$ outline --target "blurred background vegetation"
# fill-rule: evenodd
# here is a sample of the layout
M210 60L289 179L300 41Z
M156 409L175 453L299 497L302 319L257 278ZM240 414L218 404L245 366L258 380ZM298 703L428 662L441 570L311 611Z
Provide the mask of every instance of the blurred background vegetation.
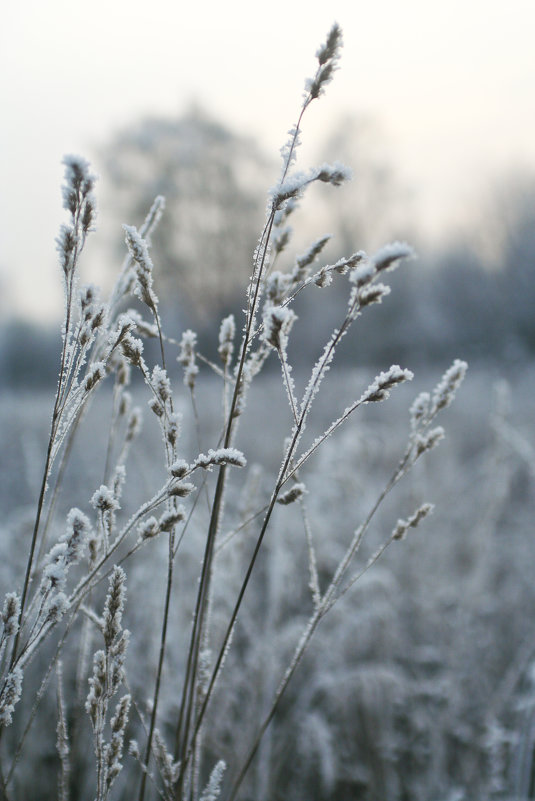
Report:
M278 266L291 268L294 258L322 233L334 234L330 248L324 252L325 263L361 248L369 251L396 238L406 239L417 248L420 258L392 276L392 296L373 314L361 321L358 340L339 354L342 363L380 365L392 359L413 365L443 363L455 356L512 366L532 357L535 347L535 175L521 172L499 176L462 227L430 245L421 240L408 186L403 186L388 158L387 136L371 117L342 117L327 131L315 158L317 162L339 159L354 170L354 181L335 192L309 192L295 218L299 236ZM275 181L279 165L263 153L253 140L231 130L196 105L177 119L152 117L114 135L95 158L101 176L97 190L100 204L99 231L93 238L89 271L96 265L106 291L125 254L121 223L140 225L156 194L166 197L166 210L152 245L156 280L167 330L177 338L187 326L197 330L202 351L213 357L220 318L233 311L239 320L256 240L264 219L266 188ZM6 385L46 386L55 383L59 332L27 320L3 315L0 331L0 370ZM324 295L320 289L304 294L297 309L302 322L296 330L294 357L315 358L310 333L320 325L328 331L336 321L337 288Z

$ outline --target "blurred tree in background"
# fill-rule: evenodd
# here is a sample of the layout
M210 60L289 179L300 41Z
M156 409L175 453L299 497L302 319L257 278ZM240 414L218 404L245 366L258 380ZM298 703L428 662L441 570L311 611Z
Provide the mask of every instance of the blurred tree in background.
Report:
M521 363L535 354L535 174L517 172L497 178L465 224L464 231L449 235L441 246L419 249L418 218L407 189L403 188L388 160L389 144L375 121L363 117L345 117L335 121L314 159L316 163L338 159L353 169L355 179L335 193L310 193L296 213L303 236L288 247L279 260L278 269L292 269L295 259L317 236L318 228L333 235L333 250L327 245L318 267L336 257L362 248L369 252L396 238L408 240L421 251L419 260L390 277L393 293L374 314L362 317L358 339L340 349L339 361L351 364L420 363L445 362L459 356L509 364ZM232 311L239 322L244 302L243 290L252 265L252 256L264 218L266 190L276 179L278 164L267 159L253 141L230 130L197 108L175 119L149 118L116 134L103 151L101 161L99 241L109 244L102 257L87 265L90 272L100 262L117 266L125 255L121 223L140 225L157 194L166 196L166 208L152 244L156 285L167 327L178 337L187 326L197 330L201 351L216 359L217 331L221 318ZM0 326L0 367L5 385L35 385L55 380L57 336L26 321L10 320L6 313ZM338 320L347 290L345 279L338 277L340 292L330 292L328 298L315 286L297 298L296 310L302 320L292 344L294 364L319 354L311 353L312 332L329 331Z
M273 174L253 140L232 132L196 107L177 119L147 118L117 134L104 151L106 174L101 190L109 194L117 229L118 223L126 222L139 226L157 194L166 198L166 209L153 240L152 254L156 268L158 289L168 308L173 305L179 312L181 323L191 324L204 323L234 301L239 289L240 309L243 302L241 291L250 273L253 253L264 217L266 187Z
M533 354L535 350L535 173L515 172L502 179L497 191L490 201L488 217L482 223L482 235L487 243L487 259L495 271L499 287L500 301L498 318L505 333L510 337L509 346L516 351Z

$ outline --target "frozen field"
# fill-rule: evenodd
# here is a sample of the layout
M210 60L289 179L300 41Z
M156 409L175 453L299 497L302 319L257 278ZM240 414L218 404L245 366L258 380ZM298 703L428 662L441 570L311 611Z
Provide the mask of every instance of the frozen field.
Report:
M256 799L418 799L427 800L530 798L535 712L535 640L534 441L532 420L535 374L528 370L509 375L506 383L495 369L473 368L443 420L447 439L396 488L378 511L355 563L360 568L388 537L397 520L426 500L436 505L434 514L402 542L395 542L342 599L321 627L251 768L248 792ZM306 615L308 572L303 518L296 504L278 511L256 568L220 685L207 733L208 752L229 761L245 751L299 637ZM408 430L407 409L418 391L432 388L440 376L439 370L419 375L385 403L366 406L312 458L300 477L308 491L303 504L317 551L320 586L389 479L404 448ZM4 392L0 404L2 469L0 482L2 549L0 576L4 592L15 589L22 575L42 469L52 397ZM281 454L281 442L290 425L287 403L277 374L257 380L235 442L249 461L229 495L223 526L229 531L266 501ZM127 667L129 686L140 700L156 660L166 566L166 546L163 539L133 558L129 568L126 625L132 632ZM108 435L107 421L111 400L105 392L96 398L71 452L50 530L52 540L61 534L71 505L90 513L89 500L102 481ZM181 605L172 615L173 632L166 659L162 718L171 721L177 702L172 676L181 672L204 533L200 522L185 537L176 562ZM133 388L134 400L144 407L145 426L129 457L121 515L126 516L154 493L164 478L159 435L142 387ZM197 389L199 436L186 389L176 387L183 420L178 451L187 461L218 443L220 384L201 376ZM310 441L369 384L373 374L333 371L325 382L306 432ZM252 546L256 520L237 533L231 547L221 552L224 579L217 582L211 623L215 633L238 589L239 566ZM55 713L55 686L50 687L41 705L23 757L49 779L53 798L55 743L37 747L41 722ZM92 766L83 746L88 733L86 722L76 724L77 798L91 798ZM28 699L1 746L12 750L32 704ZM126 770L116 786L117 798L130 798L133 789ZM132 717L132 737L140 720ZM77 687L66 685L70 700Z

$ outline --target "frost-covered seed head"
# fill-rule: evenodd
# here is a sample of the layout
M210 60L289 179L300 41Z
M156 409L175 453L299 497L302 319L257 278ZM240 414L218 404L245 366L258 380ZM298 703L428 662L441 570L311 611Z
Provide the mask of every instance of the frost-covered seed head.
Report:
M68 610L70 605L66 595L62 592L59 592L49 600L45 608L46 615L45 622L54 624L60 621L61 619Z
M110 720L110 725L112 733L115 734L125 729L128 720L128 716L131 702L131 696L128 694L123 696L117 705L114 717Z
M165 403L171 396L170 382L165 370L157 365L153 368L152 381L154 389L159 398Z
M185 510L183 506L179 506L175 509L167 511L160 517L158 524L161 530L162 531L167 532L171 531L174 526L185 519Z
M342 31L340 27L337 23L334 23L328 34L326 42L322 45L320 47L316 53L320 66L335 58L339 57L339 50L342 46Z
M164 413L164 408L158 398L153 397L148 401L148 405L151 410L157 417L161 418Z
M190 329L187 329L182 336L180 344L180 351L177 360L182 366L186 367L195 357L195 350L197 343L197 334Z
M365 403L382 401L388 398L391 389L395 386L399 384L412 379L415 375L409 370L400 368L399 365L392 365L388 370L379 374L368 388L360 400L361 403Z
M96 561L98 554L98 541L95 537L91 537L88 543L89 561L90 565L94 565Z
M92 331L95 331L102 327L104 323L106 315L106 308L104 304L100 304L95 310L91 320L91 327Z
M288 244L291 236L292 230L290 227L286 227L276 234L273 239L272 245L274 254L278 254L284 251Z
M66 531L60 540L66 544L65 559L67 564L77 563L84 553L91 530L91 526L88 517L76 508L72 508L68 514Z
M168 751L159 729L154 728L154 750L159 769L164 785L169 792L171 792L179 776L180 762L174 762L172 756Z
M305 85L305 103L317 98L324 92L326 85L330 82L337 67L340 56L340 50L343 43L341 29L336 22L332 27L329 33L325 44L320 47L316 54L319 63L319 67L314 79L308 79Z
M148 251L147 243L139 233L135 226L122 225L125 232L125 240L132 259L135 263L137 281L133 292L152 310L156 308L158 301L152 287L153 264Z
M21 668L17 666L5 677L4 685L0 694L0 726L7 726L11 724L15 706L20 698L22 689L23 673Z
M410 422L411 430L414 431L423 423L427 420L429 412L431 398L429 392L421 392L416 398L410 408L409 415L410 413Z
M169 496L174 497L186 497L190 494L195 490L195 485L189 482L179 481L171 486L169 489Z
M129 753L133 758L137 760L141 760L141 753L138 742L136 740L132 739L129 744Z
M266 344L278 349L284 347L291 328L294 322L297 318L292 309L282 306L268 307L264 315L264 327L263 338Z
M130 637L130 633L127 629L121 632L119 637L111 645L109 649L110 654L117 662L121 667L124 661Z
M102 512L111 511L118 509L119 505L113 491L105 485L101 485L99 489L95 491L91 499L92 506Z
M174 447L176 443L180 432L181 415L178 413L169 413L167 418L166 429L166 438L169 443Z
M277 503L284 505L288 505L294 502L303 496L306 492L306 486L302 483L297 483L286 492L277 499Z
M60 257L60 261L65 277L70 273L73 267L73 256L77 243L77 237L72 227L66 225L62 225L58 236L56 239L56 248Z
M204 469L208 469L215 465L224 465L229 464L238 467L244 467L246 464L246 460L242 452L234 448L221 448L217 450L210 449L207 454L201 454L194 460L193 468L199 467Z
M65 168L63 192L64 208L72 212L76 208L74 204L71 192L79 192L84 195L93 189L94 177L89 172L90 164L86 159L78 155L68 154L63 157L62 162Z
M317 180L337 186L352 179L352 172L348 167L336 161L333 165L326 164L326 163L320 166L317 171Z
M112 737L106 755L106 783L108 790L120 772L122 768L120 761L122 755L124 743L124 735L128 719L131 701L131 697L128 693L117 704L115 713L110 722Z
M84 388L86 392L91 391L97 384L100 381L105 377L106 371L106 367L104 362L100 361L101 362L96 362L89 366L84 381Z
M213 769L206 787L200 797L199 801L217 801L220 796L221 788L221 784L226 767L226 763L222 760L220 760Z
M317 258L325 246L330 240L332 238L332 234L326 234L317 240L300 256L296 260L296 264L292 273L292 280L295 282L299 282L305 280L308 274L308 268Z
M415 454L417 458L424 453L429 451L438 445L445 435L444 429L439 425L425 434L417 435L415 439Z
M84 234L86 234L93 229L92 228L96 215L96 204L93 197L87 197L85 201L81 218L81 224Z
M355 267L351 272L348 279L359 289L371 283L376 274L376 268L371 262L364 262Z
M432 504L426 503L418 508L415 513L408 518L408 520L399 519L392 533L392 539L397 540L404 539L409 528L417 528L420 522L428 516L433 511L434 507Z
M126 442L131 442L139 433L141 429L142 423L142 415L140 407L135 407L130 414L127 427L126 438Z
M156 518L152 516L145 521L140 525L138 529L139 537L142 540L147 540L152 538L156 536L160 533L160 527Z
M92 335L91 327L89 323L84 323L80 331L79 339L80 347L83 348L88 344L91 339L91 333Z
M343 258L338 261L334 266L335 271L341 274L344 274L351 270L355 269L366 257L365 251L359 250L353 254L348 258Z
M176 461L170 466L169 471L171 475L177 478L182 478L190 472L190 468L188 463L185 460L181 459Z
M122 356L119 360L116 373L116 378L118 386L128 386L130 383L130 372L131 370L130 365ZM130 393L122 392L119 408L119 414L122 416L126 414L131 404L131 397Z
M199 370L198 366L192 362L187 365L184 372L184 382L192 391L195 386L196 380Z
M158 328L156 324L153 324L143 319L139 313L135 312L135 310L129 310L129 315L132 316L135 322L136 333L147 338L154 338L158 337Z
M325 288L331 285L333 280L332 275L332 271L327 267L323 267L318 273L315 279L314 278L314 283L320 288Z
M106 598L103 615L103 631L105 644L108 649L120 633L122 616L126 594L126 576L122 568L115 565L109 583L109 591Z
M133 330L136 324L129 314L121 314L118 319L116 328L110 335L110 340L113 344L117 344L121 343L125 336Z
M333 165L324 164L319 167L313 168L307 172L297 171L286 177L270 190L271 203L274 210L279 210L283 208L284 204L291 200L299 198L310 184L318 180L338 186L345 181L351 179L351 171L346 167L338 162Z
M74 216L79 208L83 200L91 199L91 194L93 190L95 182L95 176L89 172L90 163L82 157L75 155L67 155L61 160L65 167L64 180L65 182L62 188L63 202L63 207Z
M106 663L106 656L104 650L99 650L94 654L93 663L93 675L89 679L89 684L90 688L85 705L86 712L89 714L93 727L97 727L99 706L105 690L107 676Z
M358 300L360 308L362 308L375 303L381 303L383 298L384 297L391 293L390 287L381 283L366 286L358 291Z
M139 366L141 362L143 350L143 344L140 339L135 338L128 332L121 337L120 342L123 354L133 365Z
M132 397L129 391L122 391L120 397L118 408L118 414L122 417L126 416L129 411L131 407L132 401ZM129 367L126 362L122 361L120 370L122 371L125 367L129 369ZM121 387L123 383L119 378L119 373L118 376L118 382Z
M113 480L113 491L115 499L118 501L120 500L122 494L122 490L125 483L126 477L126 469L124 464L118 464L115 469Z
M65 585L67 568L66 565L66 558L67 544L64 542L59 542L52 547L46 558L46 563L43 570L43 582L41 586L41 592L45 594L49 592L51 588L61 588Z
M224 365L228 365L232 358L234 346L235 330L235 320L232 314L222 320L219 333L219 346L218 351L220 358Z
M415 257L415 251L411 246L404 242L400 242L396 241L383 247L376 252L372 258L371 261L377 272L395 269L398 265L399 261L403 259Z
M150 245L150 236L157 226L162 216L165 206L166 201L164 196L158 195L155 199L144 221L139 233L144 238L148 245Z
M3 634L5 637L14 636L17 632L19 627L20 607L20 597L15 593L6 593L2 614L3 627L4 625Z
M431 414L433 416L440 410L450 405L455 396L457 390L464 379L468 366L466 362L456 359L450 368L444 374L441 380L434 391L432 401L432 409Z
M88 285L81 288L80 293L80 303L82 312L84 312L93 302L95 298L96 292L94 285Z
M273 271L266 281L266 295L271 305L280 305L283 301L287 292L289 284L289 276L279 271Z

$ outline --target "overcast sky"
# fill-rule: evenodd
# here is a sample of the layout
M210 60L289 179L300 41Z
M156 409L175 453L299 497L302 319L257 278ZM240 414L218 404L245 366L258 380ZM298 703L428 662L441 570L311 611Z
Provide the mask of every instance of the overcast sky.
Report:
M90 158L114 131L150 113L175 115L196 100L236 130L256 136L265 149L276 154L296 116L305 78L314 72L314 54L334 19L343 27L345 42L341 68L323 100L312 110L304 130L305 140L313 144L341 112L372 115L379 120L387 134L397 172L416 191L417 225L433 237L468 213L490 178L512 167L535 167L535 1L527 0L376 0L372 3L338 0L326 2L275 0L263 5L244 0L201 0L197 2L121 0L28 0L5 4L0 35L0 183L0 308L41 317L59 316L61 308L60 283L53 243L62 217L60 191L62 154L76 152Z

